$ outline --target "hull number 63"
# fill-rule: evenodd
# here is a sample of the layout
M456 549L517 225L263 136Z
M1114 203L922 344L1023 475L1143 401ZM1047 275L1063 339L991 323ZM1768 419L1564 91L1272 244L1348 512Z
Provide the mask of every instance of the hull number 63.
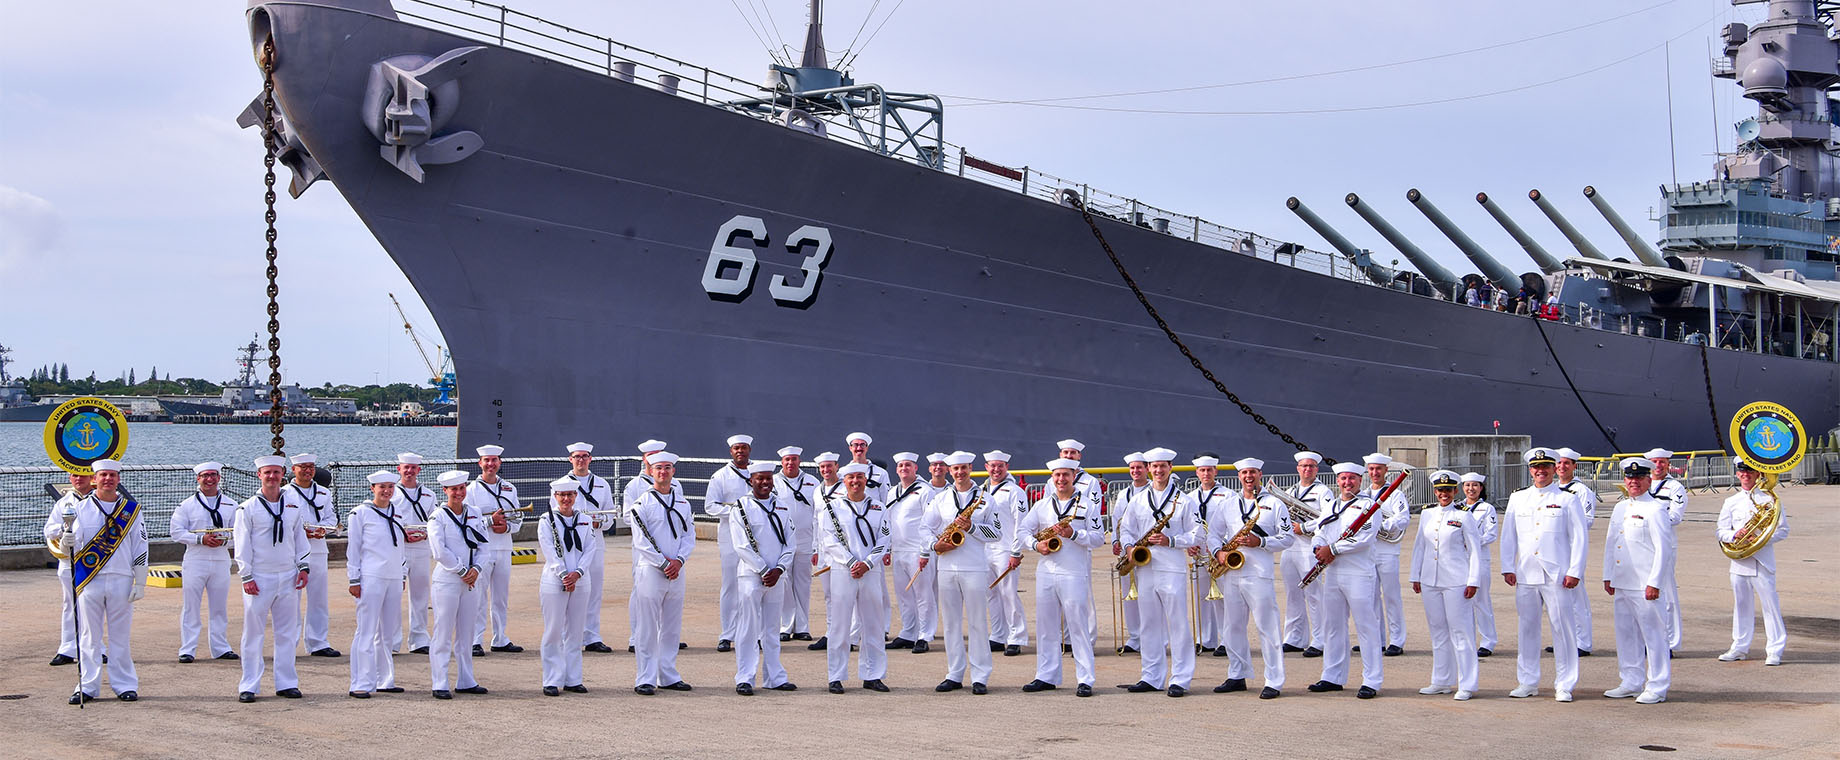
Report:
M759 217L736 215L721 226L715 235L702 279L703 286L712 299L736 302L746 299L754 287L757 264L756 249L770 243L765 222ZM785 274L773 274L768 283L769 294L779 305L797 308L809 307L817 296L823 270L828 262L832 247L831 232L826 228L806 224L794 231L785 241L785 250L796 256L803 253L796 284Z

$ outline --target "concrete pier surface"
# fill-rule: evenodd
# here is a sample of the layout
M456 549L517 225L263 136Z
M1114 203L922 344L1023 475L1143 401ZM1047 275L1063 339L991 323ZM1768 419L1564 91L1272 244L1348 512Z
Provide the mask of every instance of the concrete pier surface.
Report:
M1018 657L996 655L990 695L933 692L945 671L944 647L936 640L930 654L889 651L888 694L868 692L852 677L843 696L826 693L824 654L789 641L783 657L798 692L733 693L735 655L718 652L716 545L701 541L689 564L680 670L696 690L643 697L632 693L634 658L624 651L631 584L627 537L608 538L603 630L615 654L584 654L587 694L543 697L537 651L542 628L536 589L540 564L513 568L510 636L527 651L475 659L477 677L492 693L439 702L431 697L428 657L404 653L394 659L403 693L347 698L348 658L298 658L304 700L277 699L267 679L255 704L237 704L238 662L177 663L181 590L152 588L134 610L133 641L141 701L118 703L109 689L82 711L65 703L77 677L75 666L47 667L58 640L58 579L48 570L0 572L0 718L6 725L5 756L176 757L231 749L260 758L270 752L297 757L462 753L483 757L708 757L721 754L815 757L980 754L996 757L1107 757L1190 756L1590 758L1652 757L1671 747L1679 758L1840 758L1840 491L1840 487L1783 487L1792 535L1776 546L1780 595L1790 640L1782 666L1765 667L1762 623L1747 662L1716 662L1731 643L1732 591L1712 530L1726 492L1693 494L1680 534L1679 582L1686 634L1667 703L1647 706L1600 696L1617 684L1611 604L1601 584L1602 539L1610 505L1605 505L1593 533L1588 577L1595 623L1595 655L1583 659L1575 703L1552 701L1552 658L1545 656L1539 697L1513 700L1515 642L1513 596L1496 575L1492 589L1501 639L1493 657L1482 660L1482 691L1469 702L1416 694L1429 680L1431 660L1423 607L1406 582L1407 653L1385 659L1385 686L1378 700L1357 701L1358 654L1348 691L1313 695L1303 688L1320 677L1321 660L1287 654L1283 697L1262 702L1257 642L1248 693L1211 694L1227 673L1227 659L1200 655L1188 698L1127 693L1116 687L1139 679L1139 659L1113 655L1107 553L1095 556L1094 589L1100 648L1095 698L1075 698L1071 658L1060 690L1025 695L1018 688L1036 675L1033 646ZM332 642L349 654L354 615L341 564L332 568ZM1031 559L1020 571L1033 636L1034 574ZM229 639L238 646L242 614L232 586ZM822 595L814 601L814 635L822 634Z

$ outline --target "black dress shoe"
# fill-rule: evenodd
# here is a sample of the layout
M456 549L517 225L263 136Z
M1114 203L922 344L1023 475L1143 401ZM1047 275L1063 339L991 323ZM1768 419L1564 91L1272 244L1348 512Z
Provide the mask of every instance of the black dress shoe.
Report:
M662 687L666 689L678 691L690 691L694 688L689 684L681 680L680 680Z
M986 695L988 692L988 688L986 684L979 682L974 682L971 687L971 693L974 695Z
M118 701L129 702L133 702L138 701L138 693L133 690L128 690L117 695Z
M1228 678L1224 682L1218 686L1213 688L1213 693L1224 693L1246 691L1247 687L1244 679L1240 678Z
M603 642L597 641L583 646L583 651L587 652L604 653L611 653L614 651Z
M1004 656L1009 657L1017 656L1021 654L1020 646L1012 644L1006 646L1004 650Z
M1305 648L1294 645L1288 644L1282 644L1282 652L1287 653L1297 653L1305 651Z
M752 696L754 693L753 687L747 683L740 683L735 686L735 691L738 695L747 696Z
M195 656L188 654L183 654L179 656L178 661L183 664L189 664L195 662Z
M456 693L461 693L475 695L483 695L488 693L486 687L475 684L474 686L456 689Z
M859 649L858 645L852 644L849 651L852 652L859 652Z
M911 649L915 642L901 637L897 637L885 644L885 649Z
M1544 652L1549 654L1555 652L1552 646L1548 646L1543 649Z
M328 647L324 647L310 652L309 656L333 658L341 657L342 653L335 649Z
M1022 692L1033 693L1048 690L1053 690L1057 688L1055 685L1038 679L1034 679L1021 687Z
M542 692L545 696L554 697L559 696L561 692L559 687L553 686L542 686Z
M1131 693L1145 693L1161 690L1153 685L1141 680L1124 688Z
M1491 649L1484 647L1479 647L1477 650L1477 656L1481 658L1491 657L1493 653Z
M429 653L429 646L422 646L411 649L411 654L424 655Z
M1387 645L1383 651L1383 656L1390 657L1399 656L1403 654L1403 648L1397 645Z
M75 705L79 705L83 703L95 701L96 697L79 691L72 694L67 704Z
M1077 697L1091 697L1093 692L1091 684L1080 683L1076 688L1075 692Z
M488 656L483 646L479 644L472 645L472 656L482 658Z
M635 648L633 645L629 645L626 651L629 653L635 653Z
M404 692L404 687L395 686L391 687L374 689L376 691L382 693L390 693L392 694Z
M573 685L567 685L563 687L564 690L573 693L587 693L588 691L584 684L577 684Z
M1592 651L1588 649L1578 649L1578 657L1587 657L1592 656Z
M768 688L778 691L795 691L798 689L797 685L790 682Z
M1308 691L1318 693L1340 691L1344 689L1343 685L1326 681L1327 680L1320 680L1317 682L1310 684L1306 687Z
M275 696L290 699L297 699L302 698L302 694L298 688L288 688L275 691Z
M513 643L507 643L506 645L500 646L494 646L490 647L490 651L494 652L515 653L525 652L524 648Z
M1320 658L1323 654L1321 649L1312 646L1304 649L1302 653L1302 657L1307 658Z
M241 703L253 703L256 699L253 692L244 691L239 693L237 699Z
M680 641L678 644L678 650L687 650L687 643Z
M1167 695L1172 698L1179 698L1185 696L1187 692L1185 688L1179 685L1171 685L1167 691Z
M64 655L60 653L55 655L50 661L51 666L57 666L68 665L76 662L75 658Z
M863 688L873 691L884 693L889 692L889 687L880 679L871 679L863 681Z
M1266 700L1278 698L1280 695L1280 690L1266 685L1261 691L1258 698Z
M792 634L783 632L779 634L779 641L784 642L788 642L792 640Z
M1227 657L1227 651L1224 646L1218 646L1213 651L1212 656L1217 657Z
M1069 654L1072 652L1072 648L1070 644L1062 644L1062 654Z
M924 654L930 652L930 643L926 640L922 640L915 642L911 650L913 654Z
M818 651L822 651L828 649L828 636L818 638L814 643L807 646L807 650Z
M808 631L806 632L798 632L793 634L792 639L799 641L812 641L812 636Z
M989 641L990 651L994 653L1004 651L1006 644L996 641Z
M1125 645L1119 649L1120 654L1138 654L1139 650L1135 647L1129 645Z
M840 681L830 681L828 684L828 691L832 694L844 694L844 688Z
M452 700L452 693L448 690L433 690L432 694L434 698L442 700Z
M240 656L234 651L229 651L215 657L215 659L222 660L229 660L233 661L240 660Z
M635 693L647 696L653 696L656 692L656 688L650 684L641 684L634 687Z
M1361 647L1358 644L1351 647L1350 651L1354 653L1358 653L1361 651Z
M101 660L103 664L108 664L109 659L107 654L102 654Z
M366 691L348 691L348 697L359 699L369 699L371 696L370 692Z
M716 651L724 653L733 651L733 646L731 640L725 639L720 639L716 647Z
M935 687L935 692L948 692L963 689L963 685L960 681L949 679L944 680Z
M1378 696L1378 692L1371 687L1363 685L1357 692L1357 698L1362 699L1371 699Z

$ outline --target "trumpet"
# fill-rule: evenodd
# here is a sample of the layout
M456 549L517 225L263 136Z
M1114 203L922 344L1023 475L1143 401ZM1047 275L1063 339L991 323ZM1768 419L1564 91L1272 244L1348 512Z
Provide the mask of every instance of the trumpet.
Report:
M519 513L529 513L534 511L535 505L533 504L521 507L507 508L499 508L484 513L489 515L501 512L508 514ZM603 512L612 512L617 510L600 510Z
M192 531L193 533L202 535L205 534L229 534L233 533L234 529L230 527L216 527L212 528L205 528ZM319 526L303 526L306 527L321 527Z
M600 509L598 510L576 510L575 515L581 515L594 516L616 514L621 514L624 510L620 509ZM534 507L527 507L522 510L515 510L516 511L529 511ZM514 510L506 510L507 512L514 511Z
M1262 504L1255 508L1253 516L1224 544L1222 550L1209 557L1205 566L1211 578L1218 578L1230 571L1240 569L1245 563L1245 555L1236 545L1239 540L1250 533L1257 524L1258 514L1266 508ZM1225 560L1219 559L1219 555L1225 553Z

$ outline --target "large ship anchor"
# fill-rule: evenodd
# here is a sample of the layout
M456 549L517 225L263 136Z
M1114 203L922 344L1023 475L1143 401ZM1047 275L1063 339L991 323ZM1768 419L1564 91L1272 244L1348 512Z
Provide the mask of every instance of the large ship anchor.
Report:
M276 160L289 168L293 175L287 190L291 197L298 198L315 182L326 177L323 169L289 126L287 119L277 103L275 107L274 122L275 135L274 150ZM259 94L237 118L236 123L242 128L261 127L265 115L264 96Z
M466 159L483 147L483 139L474 131L464 130L436 136L458 111L460 91L459 80L474 55L486 49L482 45L454 49L433 58L421 55L400 55L373 64L360 114L366 126L381 143L381 156L417 183L424 181L424 165L448 164Z

